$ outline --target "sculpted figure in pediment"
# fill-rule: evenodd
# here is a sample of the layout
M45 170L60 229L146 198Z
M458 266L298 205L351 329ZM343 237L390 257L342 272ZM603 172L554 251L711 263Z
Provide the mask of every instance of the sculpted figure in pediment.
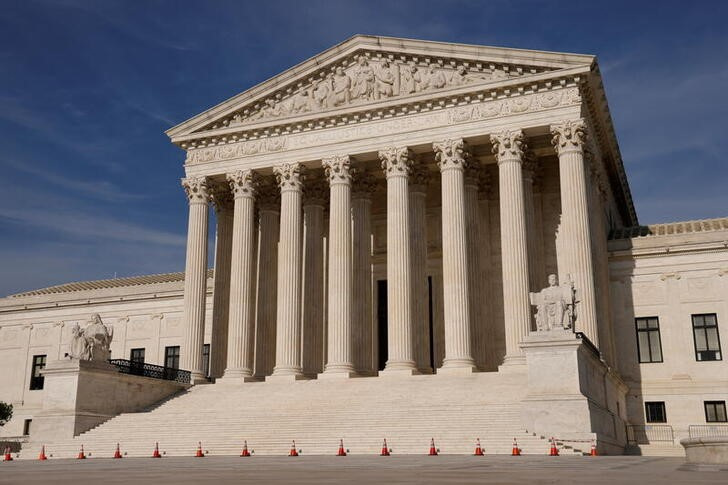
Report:
M455 72L452 75L450 79L450 85L455 86L459 86L473 81L473 79L470 75L467 69L463 66L459 66Z
M422 90L431 89L439 89L444 88L447 82L444 73L440 70L436 64L431 64L427 72L426 77L425 85Z
M332 89L329 98L328 106L333 107L348 104L351 98L351 80L347 74L344 71L342 67L337 67L332 78Z
M295 114L307 112L311 110L311 98L309 95L309 91L305 89L301 89L298 93L295 94L291 102L291 113Z
M328 107L328 101L331 90L327 79L323 80L317 80L319 79L313 81L311 89L311 97L313 106L318 109L322 109Z
M352 98L367 100L374 98L375 78L376 78L374 70L369 64L367 58L364 56L359 56L357 62L352 90Z
M376 75L376 85L375 98L390 97L394 96L395 76L388 60L384 58Z
M404 94L409 94L413 93L417 91L417 86L418 82L415 78L415 74L417 71L417 67L409 64L403 64L400 69L401 82L400 87L400 92Z

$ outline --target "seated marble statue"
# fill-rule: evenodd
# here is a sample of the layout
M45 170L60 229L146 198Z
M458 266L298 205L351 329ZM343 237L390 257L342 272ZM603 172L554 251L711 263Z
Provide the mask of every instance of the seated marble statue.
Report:
M561 329L572 330L575 317L575 312L576 294L572 281L567 281L566 283L559 285L558 278L556 274L551 274L548 278L549 286L536 293L530 293L530 299L531 305L537 307L537 311L535 316L536 320L537 331L550 331L556 329Z
M86 329L81 329L77 323L72 329L72 334L71 347L68 356L73 359L97 361L107 361L110 357L110 346L113 336L113 327L105 325L98 314L93 314Z

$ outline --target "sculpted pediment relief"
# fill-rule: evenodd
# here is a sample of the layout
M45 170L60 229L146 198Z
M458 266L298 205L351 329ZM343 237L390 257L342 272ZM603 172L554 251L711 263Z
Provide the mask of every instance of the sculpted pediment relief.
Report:
M351 39L193 118L168 131L172 138L219 132L230 132L229 128L265 125L281 120L282 124L292 119L352 107L423 95L471 85L481 85L547 73L571 67L589 65L592 58L587 56L450 44L377 37L357 36Z

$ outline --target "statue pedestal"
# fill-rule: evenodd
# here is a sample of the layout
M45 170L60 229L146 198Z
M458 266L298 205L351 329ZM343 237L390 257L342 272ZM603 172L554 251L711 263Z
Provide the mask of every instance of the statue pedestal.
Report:
M554 330L545 332L531 332L520 345L526 356L528 379L528 392L522 403L522 419L529 432L549 437L553 436L560 440L574 442L575 447L588 450L592 439L596 440L600 452L612 454L621 453L626 443L624 421L626 386L619 378L600 358L598 352L591 343L568 330ZM575 446L582 441L582 446Z
M49 362L42 372L45 378L42 410L33 417L32 440L45 442L74 437L121 413L140 411L190 386L177 382L119 373L117 367L104 361L60 360Z

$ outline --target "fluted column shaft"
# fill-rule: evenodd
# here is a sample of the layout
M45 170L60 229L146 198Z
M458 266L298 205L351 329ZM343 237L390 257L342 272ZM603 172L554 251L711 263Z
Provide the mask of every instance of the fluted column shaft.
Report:
M478 174L476 170L471 170L465 173L465 209L468 265L467 266L469 291L469 304L471 316L472 355L479 370L483 371L487 368L486 355L486 347L493 342L488 342L483 302L486 297L484 289L484 280L482 272L481 254L483 250L483 246L481 237L478 192Z
M537 234L536 229L534 191L533 184L536 166L536 162L530 159L523 162L524 203L526 218L527 248L529 271L529 291L534 292L540 291L546 282L539 281L539 275L537 270L538 264L538 259Z
M330 186L330 201L328 253L328 330L327 361L324 373L354 374L352 350L352 234L351 209L351 172L349 156L336 156L322 161Z
M531 322L531 315L529 299L529 282L527 228L523 177L522 170L524 140L523 133L519 130L502 132L491 137L499 169L500 212L504 311L506 346L505 363L521 360L523 355L518 343L529 333Z
M255 240L255 177L254 172L247 170L228 174L227 178L234 195L234 205L230 286L227 365L224 377L241 378L253 377L255 327L254 322L254 286L255 264L254 256Z
M427 235L426 200L428 175L424 167L417 167L413 172L409 195L411 233L410 238L410 249L412 269L412 285L414 341L414 352L418 372L427 374L432 373L430 354L429 293L427 276Z
M299 163L282 164L274 168L281 192L280 234L278 248L278 282L276 324L276 356L273 376L291 375L296 376L302 375L300 354L301 334L301 274L302 252L302 177L303 168Z
M372 374L375 370L373 355L373 331L371 237L371 194L374 189L374 181L370 174L358 174L354 181L352 201L353 276L352 285L354 298L353 303L352 323L354 338L353 352L355 371L360 374L367 375Z
M210 366L209 373L211 378L218 378L222 376L226 366L227 352L229 304L230 286L230 276L233 230L233 211L231 194L227 187L217 187L212 193L212 199L216 213L216 231L213 300L212 328L210 346Z
M442 243L444 307L445 353L443 368L475 368L475 363L472 357L470 292L468 273L468 257L465 202L464 171L468 154L463 139L455 139L433 144L441 174L442 182Z
M277 271L272 270L278 265L279 209L280 205L277 196L272 192L278 189L271 184L261 186L261 193L259 209L257 264L255 336L255 377L261 378L271 374L275 363L277 288Z
M413 348L413 331L411 281L411 262L409 241L410 233L408 179L412 164L412 153L406 148L388 148L379 152L387 181L387 292L388 314L388 359L385 366L385 371L401 371L416 372Z
M324 232L325 188L323 183L307 184L305 198L303 204L304 229L303 294L302 309L303 315L302 346L301 350L304 374L311 377L323 372L324 360L324 352L323 348L325 311L324 276Z
M562 283L570 276L580 297L577 305L575 330L584 332L594 345L599 347L599 337L597 329L596 297L594 279L594 267L592 258L591 235L586 174L584 159L585 125L584 120L568 121L552 126L553 142L559 157L559 169L561 197L563 243L565 268L559 270Z
M183 179L182 184L185 189L189 202L189 212L184 291L184 307L183 314L185 334L184 345L181 355L181 364L182 368L191 372L192 382L199 382L205 380L203 369L203 352L206 298L208 225L208 210L209 196L207 184L204 177Z

